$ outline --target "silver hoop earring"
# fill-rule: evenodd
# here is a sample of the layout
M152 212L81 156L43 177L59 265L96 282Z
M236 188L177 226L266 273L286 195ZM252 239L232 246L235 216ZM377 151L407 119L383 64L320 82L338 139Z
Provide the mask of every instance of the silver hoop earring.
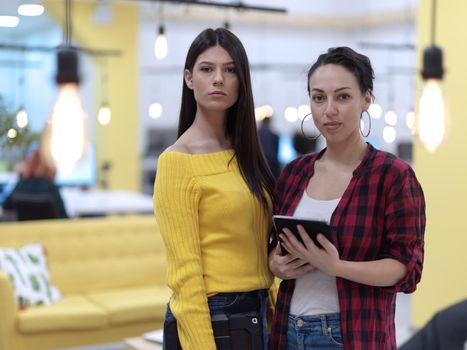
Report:
M365 136L361 128L360 127L360 132L362 136L366 138L367 137L370 135L371 129L371 119L372 119L370 114L369 114L368 110L364 110L361 114L361 119L363 118L363 114L366 113L368 116L369 124L368 131Z
M301 123L301 130L302 134L306 139L315 141L316 140L321 136L321 133L320 133L315 137L311 137L306 135L304 131L304 122L307 117L312 115L312 113L308 113L310 114L305 115L302 120Z

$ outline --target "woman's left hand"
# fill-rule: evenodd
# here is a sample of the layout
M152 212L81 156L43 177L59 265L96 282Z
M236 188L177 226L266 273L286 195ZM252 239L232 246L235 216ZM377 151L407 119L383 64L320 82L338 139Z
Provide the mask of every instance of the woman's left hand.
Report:
M318 234L317 238L323 249L319 248L313 241L306 232L302 225L298 225L297 227L304 244L298 241L291 231L286 228L284 230L280 235L280 237L284 246L291 255L308 262L313 266L326 273L332 276L337 276L341 260L339 258L339 254L335 246L322 234Z

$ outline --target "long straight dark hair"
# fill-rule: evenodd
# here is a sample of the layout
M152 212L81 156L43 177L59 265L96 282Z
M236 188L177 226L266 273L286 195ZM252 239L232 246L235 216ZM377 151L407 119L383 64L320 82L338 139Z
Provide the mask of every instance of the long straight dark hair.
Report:
M225 134L232 144L239 167L241 173L250 190L265 208L269 207L268 199L265 193L265 190L272 200L275 180L267 164L258 139L254 110L254 106L248 59L244 47L238 38L229 30L222 28L206 29L195 38L188 51L184 68L192 72L196 61L200 54L209 48L218 45L225 49L231 57L234 63L239 82L238 98L235 104L229 108L225 125ZM197 110L197 106L193 90L189 89L184 80L178 130L178 138L193 124Z

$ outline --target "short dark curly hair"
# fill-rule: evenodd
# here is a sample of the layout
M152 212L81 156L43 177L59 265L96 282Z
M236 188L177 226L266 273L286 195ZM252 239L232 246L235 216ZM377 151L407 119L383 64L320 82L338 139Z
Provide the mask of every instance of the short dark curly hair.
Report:
M373 88L374 72L370 61L368 57L362 54L360 54L348 47L336 47L334 48L329 48L326 53L321 54L316 61L311 67L308 72L307 89L310 94L310 90L309 81L316 69L324 65L331 64L340 65L353 74L357 80L362 94L365 94L368 90L373 98Z

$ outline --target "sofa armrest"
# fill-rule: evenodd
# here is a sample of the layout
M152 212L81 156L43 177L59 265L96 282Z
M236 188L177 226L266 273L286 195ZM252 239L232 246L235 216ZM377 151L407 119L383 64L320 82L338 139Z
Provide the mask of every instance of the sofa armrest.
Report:
M14 293L8 276L4 272L0 271L0 350L14 349L18 347L16 345L17 339L16 328L17 308Z

